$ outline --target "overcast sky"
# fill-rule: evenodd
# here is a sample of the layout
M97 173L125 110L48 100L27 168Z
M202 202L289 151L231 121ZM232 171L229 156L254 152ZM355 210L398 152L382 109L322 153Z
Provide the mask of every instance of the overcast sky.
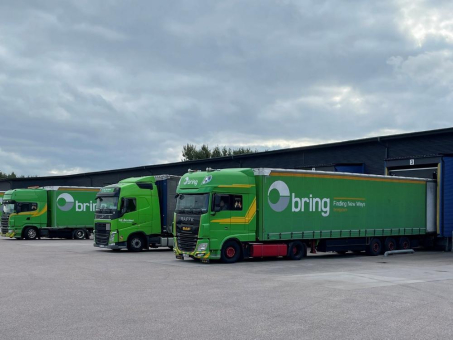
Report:
M396 0L392 1L250 0L170 0L105 1L83 0L26 1L0 1L0 171L22 175L52 175L111 169L179 161L182 147L185 143L268 149L275 149L453 126L453 1Z

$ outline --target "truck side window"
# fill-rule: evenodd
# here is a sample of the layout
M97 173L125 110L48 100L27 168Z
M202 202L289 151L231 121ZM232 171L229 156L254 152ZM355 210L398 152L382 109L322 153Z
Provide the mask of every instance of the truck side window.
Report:
M125 200L125 204L126 210L125 208L125 213L127 213L131 212L136 211L136 199L134 198L128 198L126 199Z
M238 211L242 211L242 196L240 195L232 195L232 202L234 202L233 208L232 210Z
M37 203L34 203L22 202L17 204L17 211L19 212L23 212L36 211L37 209Z
M220 195L220 209L221 211L230 210L230 195Z
M231 211L241 211L242 209L242 196L240 195L219 195L220 199L220 205L219 203L220 211L228 210Z

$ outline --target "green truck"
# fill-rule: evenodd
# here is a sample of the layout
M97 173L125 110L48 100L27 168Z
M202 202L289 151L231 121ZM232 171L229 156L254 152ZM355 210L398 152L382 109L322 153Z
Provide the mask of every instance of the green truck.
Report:
M17 189L6 191L3 198L3 214L1 218L1 236L19 239L36 239L41 237L58 238L68 238L81 239L88 238L93 231L94 224L95 198L99 188L81 187L53 187Z
M173 238L172 229L174 213L176 203L175 198L176 190L180 177L165 175L130 178L125 179L116 184L110 185L102 188L96 197L97 201L95 220L94 245L96 247L111 249L117 251L124 249L136 252L151 248L164 247L173 248Z
M370 255L377 255L385 250L408 249L436 236L436 183L431 180L359 174L276 169L237 169L209 170L205 172L190 172L182 177L177 192L174 251L178 259L191 258L205 262L218 259L230 263L246 258L281 256L297 260L306 256L308 246L317 251L328 252L365 251Z

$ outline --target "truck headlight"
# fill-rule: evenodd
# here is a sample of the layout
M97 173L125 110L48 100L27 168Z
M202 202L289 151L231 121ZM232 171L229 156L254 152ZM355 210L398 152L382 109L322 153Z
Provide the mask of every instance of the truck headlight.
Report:
M8 233L12 233L13 231L13 229L9 229L8 232Z
M114 242L115 236L117 233L118 232L112 232L110 235L109 241L110 243Z
M197 251L205 251L207 249L208 245L208 243L200 243L197 248Z

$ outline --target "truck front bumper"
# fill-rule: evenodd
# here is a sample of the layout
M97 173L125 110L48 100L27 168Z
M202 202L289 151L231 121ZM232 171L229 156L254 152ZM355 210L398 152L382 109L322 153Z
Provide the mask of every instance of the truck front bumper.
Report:
M117 242L119 243L104 245L99 245L95 243L93 244L95 248L96 247L107 249L111 249L115 250L120 249L127 249L127 245L126 242Z
M196 246L194 251L190 252L181 250L178 247L177 241L175 240L174 252L177 259L183 260L189 258L200 260L203 262L209 262L212 258L213 260L220 259L220 255L216 252L209 249L209 240L203 239L199 239ZM205 250L200 250L199 245L208 243Z
M2 233L1 236L4 237L14 238L16 234L14 230L10 230L12 231L8 231L7 233Z

